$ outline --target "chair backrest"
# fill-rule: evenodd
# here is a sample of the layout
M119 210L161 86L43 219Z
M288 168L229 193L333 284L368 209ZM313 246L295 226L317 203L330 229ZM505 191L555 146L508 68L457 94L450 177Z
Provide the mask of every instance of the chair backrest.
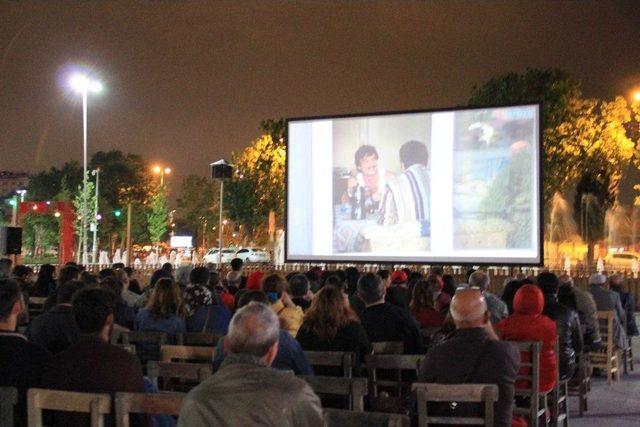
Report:
M147 376L152 383L159 389L164 390L170 389L168 385L169 380L175 379L183 382L182 387L188 389L198 384L207 378L212 375L212 368L211 363L206 364L194 363L168 362L149 361L147 364ZM162 384L159 383L158 378L163 378ZM185 386L184 382L188 383Z
M349 378L322 376L298 376L303 379L311 386L315 393L320 395L341 396L347 396L349 400L349 409L355 411L364 412L364 397L367 393L367 379L363 378Z
M323 412L325 416L325 426L332 427L410 427L411 423L410 418L404 415L389 413L367 412L360 412L336 409L324 409Z
M614 327L616 316L615 311L598 311L597 314L600 336L602 340L603 344L606 344L608 350L614 348L614 337L615 339Z
M151 343L159 345L164 345L167 341L167 335L165 332L147 331L125 331L120 333L122 344L132 344L147 343Z
M214 347L185 346L181 345L162 345L160 349L160 360L164 362L169 362L174 360L189 361L200 361L211 362L213 358Z
M44 305L47 299L46 297L29 297L28 310L29 316L31 319L43 312Z
M494 384L445 384L423 383L414 383L412 389L416 392L417 398L419 421L419 427L425 427L430 424L453 424L458 425L463 424L484 425L489 427L494 425L494 404L498 398L498 387ZM452 404L460 402L467 402L480 403L484 405L484 417L479 417L473 416L469 417L442 415L437 414L433 416L428 415L428 402L449 402Z
M539 393L540 369L540 362L541 342L523 342L509 341L513 344L517 346L521 355L520 367L516 379L516 388L518 395L525 396L537 396Z
M104 426L104 415L109 414L111 410L111 398L109 394L93 393L86 393L67 391L32 388L27 391L27 399L28 421L29 427L42 427L42 409L48 410L70 412L89 413L91 418L91 427L100 427Z
M404 343L400 341L387 341L385 342L373 342L372 345L374 354L404 354Z
M309 364L314 367L318 366L329 367L341 367L343 372L343 376L350 379L353 375L353 368L355 361L355 354L351 352L312 351L305 351L304 354Z
M164 394L138 393L130 393L118 392L115 396L116 427L126 427L130 426L129 413L138 413L156 415L156 414L175 415L179 415L180 410L185 394L179 393Z
M215 347L217 343L220 338L220 335L208 333L198 332L189 332L185 333L181 333L177 335L177 345L200 346L210 346Z
M0 427L10 427L14 426L14 407L17 403L17 397L18 395L16 387L0 387Z
M425 356L421 355L381 354L365 355L365 362L369 377L370 394L376 398L378 395L378 387L381 385L395 387L399 396L402 394L402 388L411 384L408 382L404 382L402 378L403 371L412 371L416 379L419 374L420 367ZM395 373L394 380L378 381L378 370L391 371Z

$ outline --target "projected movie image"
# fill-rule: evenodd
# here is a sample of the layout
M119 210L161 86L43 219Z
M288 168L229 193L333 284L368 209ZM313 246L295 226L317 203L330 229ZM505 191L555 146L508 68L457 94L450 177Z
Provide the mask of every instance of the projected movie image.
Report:
M539 142L538 105L319 119L289 120L287 171L287 260L301 260L396 262L471 262L540 263L539 225Z

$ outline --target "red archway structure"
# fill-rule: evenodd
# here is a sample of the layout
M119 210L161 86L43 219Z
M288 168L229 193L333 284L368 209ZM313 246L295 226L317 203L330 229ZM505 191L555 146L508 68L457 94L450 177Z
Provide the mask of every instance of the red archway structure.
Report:
M75 241L73 224L75 213L74 207L72 202L60 201L28 201L19 203L17 220L19 225L22 226L24 215L28 213L37 214L52 214L58 216L60 221L59 232L59 246L58 255L59 263L63 264L70 261L73 261L75 253Z

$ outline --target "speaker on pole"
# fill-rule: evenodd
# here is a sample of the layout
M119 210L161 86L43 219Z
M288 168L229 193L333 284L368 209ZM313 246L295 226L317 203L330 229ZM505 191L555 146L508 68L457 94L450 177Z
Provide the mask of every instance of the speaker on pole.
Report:
M18 255L21 253L22 243L22 227L1 226L0 229L0 254L5 255Z

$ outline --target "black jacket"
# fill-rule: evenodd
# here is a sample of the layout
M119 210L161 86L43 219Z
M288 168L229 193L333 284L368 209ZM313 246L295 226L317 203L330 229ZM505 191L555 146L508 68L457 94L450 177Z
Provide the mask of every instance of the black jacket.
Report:
M386 302L367 307L360 316L361 322L371 342L400 341L404 342L404 354L423 354L423 341L418 324L409 311Z
M560 366L559 367L560 379L567 379L572 377L576 369L577 354L582 353L583 345L583 340L579 318L577 312L559 303L555 295L551 294L544 294L545 300L543 314L550 318L556 322L558 341Z
M52 309L37 316L30 324L26 333L28 339L33 342L45 348L51 353L56 354L65 350L73 344L77 342L80 337L80 333L78 328L70 305L57 305Z

